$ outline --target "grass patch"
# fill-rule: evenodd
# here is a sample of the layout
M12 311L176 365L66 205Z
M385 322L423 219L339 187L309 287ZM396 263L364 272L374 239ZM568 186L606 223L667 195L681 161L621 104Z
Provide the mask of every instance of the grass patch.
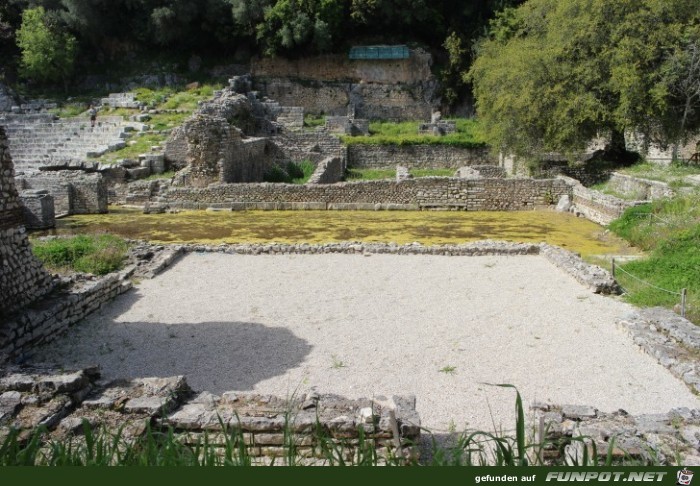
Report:
M643 162L618 170L620 173L640 178L676 184L684 184L680 181L687 176L700 174L700 166L687 165L681 162L675 162L668 165L663 165Z
M126 256L128 245L121 239L111 235L90 236L85 234L69 238L60 238L49 240L35 241L33 245L34 255L46 265L50 270L60 272L70 270L98 275L103 275L121 269Z
M620 283L628 292L627 299L636 305L673 307L680 302L680 297L654 287L666 289L671 292L679 292L685 287L688 292L687 318L700 325L700 191L692 194L666 200L662 200L628 209L621 218L611 223L610 229L633 244L650 252L650 257L621 265L623 272L617 272L616 277ZM625 271L653 285L646 285L627 275Z
M152 174L149 176L141 180L149 181L152 180L171 179L176 173L176 171L166 171L160 174Z
M304 127L311 128L315 128L325 126L326 117L322 115L318 116L319 115L308 114L304 114Z
M478 124L475 120L467 119L456 119L456 132L445 136L423 135L418 133L419 126L424 122L416 121L410 121L397 123L393 122L372 122L369 127L370 135L357 137L345 136L340 137L346 145L356 144L375 145L422 145L426 144L447 145L469 148L486 147L485 143L479 132Z
M354 180L373 180L394 179L396 176L396 171L392 169L347 169L345 176L345 180L351 181Z
M160 145L166 140L167 136L159 133L142 133L127 141L127 146L119 150L107 153L97 159L104 163L114 163L120 159L138 159L139 155L152 152L150 147Z
M308 160L298 162L288 162L285 166L275 165L268 170L264 177L265 182L299 184L306 184L317 167L313 163Z
M456 170L451 168L444 168L442 169L410 169L409 171L411 175L415 178L426 177L454 177Z

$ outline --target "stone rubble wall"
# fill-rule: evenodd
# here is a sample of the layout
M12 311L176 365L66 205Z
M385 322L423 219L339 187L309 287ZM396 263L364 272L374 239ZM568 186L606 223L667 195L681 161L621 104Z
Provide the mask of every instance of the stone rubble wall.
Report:
M683 466L700 466L700 451L698 447L698 435L700 431L700 410L684 408L673 409L666 413L631 415L622 409L611 413L604 413L591 406L573 405L534 404L530 407L534 412L535 423L543 421L547 446L539 453L544 464L562 464L579 465L584 463L585 446L589 462L594 454L599 464L605 464L614 439L614 446L611 451L613 464L619 464L623 461L635 461L641 464L655 464Z
M557 179L564 181L569 184L572 188L574 212L579 213L595 223L603 225L608 225L614 220L620 217L627 208L643 203L645 201L628 201L587 188L574 179L560 175Z
M267 78L255 77L255 88L283 105L301 106L307 114L343 116L348 113L349 108L354 109L354 116L361 119L401 121L408 120L429 120L435 106L437 83L434 81L411 85L395 84L371 84L284 78Z
M334 157L325 159L319 163L316 169L306 184L333 184L341 181L345 173L344 160L339 157Z
M20 192L20 198L22 202L25 226L28 229L47 229L55 227L55 211L53 197L49 195L47 190L30 190Z
M346 160L345 148L340 141L340 139L323 130L319 130L311 132L294 132L285 130L271 138L272 143L279 149L278 156L279 161L292 161L296 162L308 160L315 164L319 163L323 160L330 157L338 157Z
M251 72L254 77L268 77L304 79L322 81L336 81L359 82L381 84L415 84L434 77L431 70L432 60L430 54L420 49L415 49L410 51L409 59L389 60L350 60L347 55L336 54L308 57L292 60L280 58L264 58L254 60L251 64Z
M265 174L272 165L270 142L265 138L248 138L240 141L222 160L220 176L220 182L225 183L254 182L261 182Z
M334 395L321 395L311 390L286 399L252 392L229 391L220 395L193 392L183 376L141 378L129 380L117 380L107 383L99 381L99 371L95 368L66 371L44 365L35 365L24 367L12 367L0 376L0 440L8 434L11 427L19 431L21 440L29 439L31 432L41 425L49 429L49 440L84 440L82 423L87 422L95 432L102 427L112 434L119 432L123 440L132 441L142 437L149 426L155 432L172 431L185 445L203 444L205 438L216 449L223 451L227 440L232 442L235 454L243 446L254 465L285 464L290 441L294 441L297 459L301 465L325 465L328 457L328 447L343 451L335 460L351 461L363 435L364 445L372 445L381 458L393 453L415 457L414 445L420 440L420 418L415 409L415 396L397 396L350 400Z
M54 198L55 212L58 216L77 214L103 214L108 212L108 191L107 186L102 175L98 173L85 173L81 171L62 170L60 171L46 171L34 174L17 177L17 183L21 189L46 190Z
M393 169L397 164L410 168L430 169L451 168L457 169L464 166L479 165L497 165L497 161L490 153L488 147L472 148L465 148L446 145L378 145L350 144L348 148L348 168Z
M281 125L290 130L299 130L303 129L304 123L304 110L302 107L290 106L280 106L276 121Z
M570 186L562 180L502 179L486 179L472 180L449 178L429 177L396 182L389 180L349 182L328 185L258 184L213 184L205 188L172 188L154 201L174 208L193 209L219 208L248 209L358 209L370 210L386 208L391 209L412 209L449 208L473 211L482 210L527 210L556 202L561 196L570 194Z
M51 291L55 285L54 280L32 253L24 225L24 217L21 202L14 181L14 168L4 130L0 126L0 332L6 316L32 303Z
M23 354L33 347L53 340L56 336L65 331L73 324L79 321L130 288L132 284L124 275L112 274L106 277L86 282L82 287L53 295L43 301L40 308L26 308L16 315L8 317L0 327L0 363L3 359L13 359Z
M632 196L638 200L647 200L649 201L674 196L674 191L669 187L667 183L635 177L615 172L610 176L609 183L610 188L617 192Z
M136 256L129 258L132 263L120 272L115 272L102 277L96 277L89 275L80 275L63 281L63 287L49 294L46 291L36 307L15 308L13 312L7 312L4 319L0 320L0 366L4 361L16 359L29 352L33 347L53 341L59 334L132 287L131 277L152 278L167 267L181 255L182 249L150 245L146 250L132 249L130 253Z

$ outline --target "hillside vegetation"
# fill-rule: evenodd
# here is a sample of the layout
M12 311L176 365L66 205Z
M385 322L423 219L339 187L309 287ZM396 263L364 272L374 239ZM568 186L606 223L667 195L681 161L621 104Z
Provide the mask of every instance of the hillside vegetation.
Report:
M623 272L617 272L616 277L628 292L627 299L636 305L674 307L680 303L680 291L685 288L688 292L687 317L700 325L700 191L692 194L672 199L666 199L628 209L621 218L611 224L610 229L636 246L650 253L648 257L621 265L623 270L630 273L634 278ZM640 283L635 277L644 280L649 284Z

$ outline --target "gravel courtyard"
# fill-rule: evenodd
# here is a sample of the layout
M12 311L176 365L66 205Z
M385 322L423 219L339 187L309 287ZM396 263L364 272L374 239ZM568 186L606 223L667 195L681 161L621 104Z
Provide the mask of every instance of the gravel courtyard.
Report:
M185 375L193 389L210 391L251 390L284 396L310 389L353 397L415 393L423 425L437 432L468 427L493 430L494 425L513 429L515 391L487 385L505 382L517 386L526 404L534 401L590 405L607 412L623 408L631 413L665 412L676 406L700 408L700 400L617 329L614 321L633 309L617 299L595 295L539 256L507 257L454 257L411 255L271 255L249 256L205 253L188 255L155 279L143 282L39 352L32 359L69 365L101 364L105 378Z

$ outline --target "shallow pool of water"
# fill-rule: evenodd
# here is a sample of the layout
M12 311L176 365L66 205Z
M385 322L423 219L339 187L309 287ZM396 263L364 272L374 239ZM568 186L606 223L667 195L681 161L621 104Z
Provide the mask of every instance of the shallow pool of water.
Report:
M172 214L143 215L139 210L111 207L109 214L72 216L58 220L56 230L34 233L38 236L50 234L110 233L132 239L140 239L163 243L180 243L197 242L207 244L232 243L265 243L269 242L290 243L322 243L348 241L410 243L419 242L425 245L452 244L488 239L528 242L545 242L561 246L584 255L636 253L625 242L605 232L604 228L587 220L570 215L551 211L493 212L466 212L418 211L414 212L368 211L256 211L226 212L188 211Z

